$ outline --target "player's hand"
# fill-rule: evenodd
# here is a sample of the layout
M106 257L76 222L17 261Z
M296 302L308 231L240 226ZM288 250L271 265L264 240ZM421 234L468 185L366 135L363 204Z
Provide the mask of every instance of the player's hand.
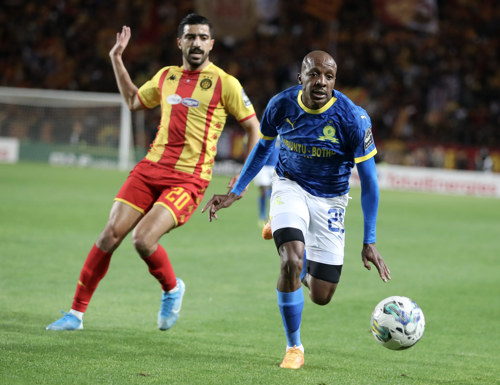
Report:
M201 211L203 214L209 208L209 219L210 223L213 219L218 219L216 213L219 209L226 208L232 205L236 200L240 199L240 197L234 193L227 193L229 194L221 195L216 194L212 196L212 197L203 208Z
M240 175L239 173L231 178L227 186L228 190L228 194L230 192L236 183ZM248 186L249 187L248 185L242 192L239 196L239 198L242 198L248 190Z
M366 269L371 270L370 262L376 267L382 280L386 282L391 279L390 275L390 271L382 257L374 244L363 244L363 248L361 254L363 263Z
M123 52L127 46L131 36L131 32L130 27L126 26L123 26L121 32L117 33L116 36L116 40L115 44L112 48L109 53L110 57L119 56L121 56Z

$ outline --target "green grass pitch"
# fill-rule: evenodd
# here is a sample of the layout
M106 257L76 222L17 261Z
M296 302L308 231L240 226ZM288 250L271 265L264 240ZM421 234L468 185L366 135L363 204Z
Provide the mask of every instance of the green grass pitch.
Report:
M347 234L346 258L342 278L332 303L322 308L306 300L301 331L306 352L304 368L296 371L279 369L286 343L274 292L280 263L272 241L262 240L257 222L256 187L252 185L246 197L219 214L219 220L212 224L199 209L188 224L161 239L177 273L187 285L181 316L175 327L164 333L156 329L156 317L160 300L160 288L134 250L128 237L114 255L108 274L97 290L85 316L83 332L51 332L44 329L70 307L79 272L88 251L105 224L114 195L128 174L116 171L50 167L45 165L23 163L15 165L0 165L0 384L409 384L500 384L500 349L500 200L387 191L381 191L377 245L391 270L392 282L382 283L374 269L366 272L360 260L362 221L358 189L353 189L346 220ZM389 351L373 339L369 327L371 311L380 300L391 295L405 295L415 300L423 309L427 323L422 341L407 351ZM227 177L215 177L201 206L213 194L226 192Z

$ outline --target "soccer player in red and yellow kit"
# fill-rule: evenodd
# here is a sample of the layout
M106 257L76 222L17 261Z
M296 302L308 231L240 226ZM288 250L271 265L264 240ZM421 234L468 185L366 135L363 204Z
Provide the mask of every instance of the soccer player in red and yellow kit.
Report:
M213 64L208 57L214 45L212 25L207 18L191 13L183 19L178 27L177 44L182 53L182 66L166 66L139 88L132 82L121 56L129 42L131 35L130 28L125 25L117 35L115 44L109 53L119 90L130 110L150 109L161 106L161 117L157 134L147 155L134 168L116 196L107 224L88 255L81 272L70 312L48 326L47 330L74 330L83 328L83 315L98 284L107 272L112 254L131 230L134 248L148 266L150 272L159 282L163 291L161 305L158 315L158 328L165 331L174 325L179 315L185 288L184 282L176 276L165 250L158 242L162 235L186 223L201 201L211 179L217 143L225 124L227 115L231 114L237 119L248 135L248 150L253 147L259 136L259 123L253 107L238 80ZM236 177L229 182L231 186Z

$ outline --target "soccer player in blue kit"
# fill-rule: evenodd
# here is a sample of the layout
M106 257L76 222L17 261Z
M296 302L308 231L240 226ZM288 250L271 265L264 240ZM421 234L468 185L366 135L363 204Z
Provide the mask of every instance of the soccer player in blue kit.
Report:
M339 91L334 90L337 70L336 61L325 51L312 51L304 57L298 79L299 84L276 95L271 99L262 117L260 128L261 138L246 161L238 180L229 193L212 197L201 211L205 212L208 208L210 221L217 218L216 211L228 207L241 197L242 192L262 167L273 148L275 139L279 135L281 139L279 158L273 180L270 213L273 236L281 261L281 268L277 286L277 297L287 340L287 346L285 356L280 366L284 368L297 369L304 365L304 349L300 337L301 316L304 303L302 283L309 288L309 295L314 304L325 305L329 303L337 287L341 273L344 256L345 235L344 220L349 197L349 180L352 169L356 164L361 182L361 203L364 220L364 234L361 254L364 267L371 270L370 262L376 267L381 279L386 283L390 278L390 271L375 245L379 192L374 156L377 152L371 130L371 122L367 113Z
M275 167L278 160L280 141L276 139L274 148L263 167L255 177L253 181L259 189L258 203L259 219L259 225L263 227L267 226L268 218L268 212L267 208L271 193L271 185Z

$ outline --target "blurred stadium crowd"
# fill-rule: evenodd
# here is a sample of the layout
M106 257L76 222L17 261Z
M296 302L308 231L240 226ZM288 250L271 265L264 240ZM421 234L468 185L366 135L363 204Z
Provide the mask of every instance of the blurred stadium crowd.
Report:
M398 9L388 16L391 1L373 0L338 0L329 2L309 0L258 0L257 23L247 36L236 38L216 33L216 46L211 57L217 65L239 78L260 116L268 101L274 94L295 83L302 57L312 49L328 50L338 63L337 88L348 95L368 111L372 119L375 137L384 161L397 164L500 171L500 8L495 0L402 0L394 3L409 5L412 10L411 20L405 18L404 8ZM181 56L175 42L177 23L189 12L199 10L200 1L178 0L128 1L80 0L4 0L0 10L0 86L106 92L117 92L108 53L122 24L132 27L132 41L125 54L125 62L136 84L140 85L164 65L181 64ZM213 1L227 7L239 1ZM150 136L156 129L151 122Z

